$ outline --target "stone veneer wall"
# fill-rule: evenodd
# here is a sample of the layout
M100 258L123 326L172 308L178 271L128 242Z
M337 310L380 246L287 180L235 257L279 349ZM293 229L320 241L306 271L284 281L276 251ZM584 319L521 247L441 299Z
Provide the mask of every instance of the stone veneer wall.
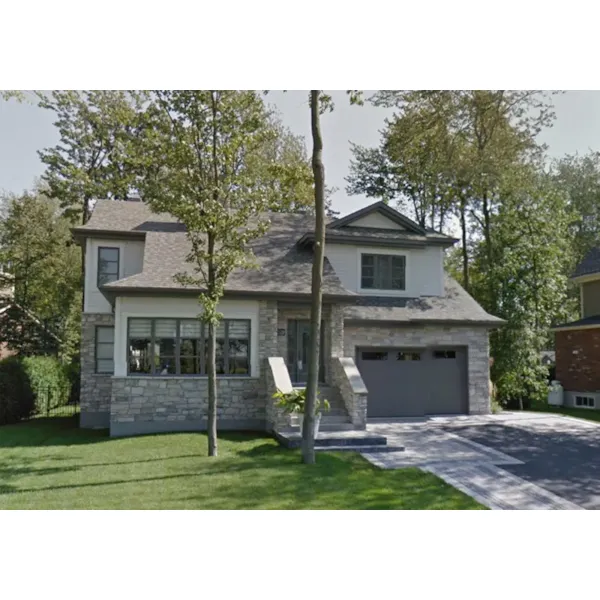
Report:
M83 313L82 320L80 357L81 362L80 421L80 426L84 428L109 428L110 419L111 383L112 376L108 374L95 374L95 326L114 326L114 318L113 314L91 313Z
M208 382L206 378L188 377L114 377L112 381L111 420L111 435L127 435L164 431L205 430L208 407ZM217 405L218 425L219 429L264 429L265 419L265 407L264 396L261 392L260 378L219 378L217 389Z
M110 421L111 435L117 436L166 431L192 431L206 429L208 402L207 379L203 377L130 377L112 377L112 395L110 405ZM218 378L217 404L218 424L219 429L266 429L267 379L267 358L277 355L277 304L273 301L261 301L259 307L258 361L260 372L252 377Z
M440 326L390 326L380 325L376 326L345 324L344 349L347 356L355 357L357 347L400 346L467 346L469 414L489 414L491 410L489 388L489 341L488 330L482 327Z
M349 357L334 357L331 361L332 382L340 392L346 409L354 427L362 430L366 429L367 419L367 413L368 391L364 383L353 358Z

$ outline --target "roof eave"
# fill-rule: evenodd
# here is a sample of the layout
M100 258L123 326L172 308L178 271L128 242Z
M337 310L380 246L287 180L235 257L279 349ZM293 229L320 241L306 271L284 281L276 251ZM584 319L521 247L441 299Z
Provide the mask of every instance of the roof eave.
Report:
M146 236L146 232L142 231L136 231L126 230L120 231L79 227L75 227L71 228L72 235L77 241L81 241L88 237L91 237L107 239L134 239L143 240Z
M428 238L425 240L418 240L391 238L387 238L364 236L326 236L326 243L335 244L373 246L403 248L411 248L415 247L422 248L429 246L435 246L450 247L455 244L458 240L454 238ZM315 237L313 233L307 233L298 240L297 244L302 247L314 242Z
M132 295L172 296L176 295L197 296L203 291L198 288L194 289L190 288L161 288L145 286L132 286L128 287L124 286L113 287L101 286L100 291L110 300L117 296ZM307 293L272 291L242 290L225 290L224 297L243 297L266 298L307 299L311 299L311 294ZM323 293L323 300L327 302L335 302L352 304L356 302L357 295L350 292L346 294L333 294Z

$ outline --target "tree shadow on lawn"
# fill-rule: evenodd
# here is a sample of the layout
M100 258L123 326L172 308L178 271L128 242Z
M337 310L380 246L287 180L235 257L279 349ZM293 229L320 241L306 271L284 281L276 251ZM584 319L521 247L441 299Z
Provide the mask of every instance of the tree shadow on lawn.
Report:
M27 447L54 446L65 446L95 443L109 440L108 429L100 430L80 429L77 416L67 417L42 417L33 419L15 424L0 427L0 448Z

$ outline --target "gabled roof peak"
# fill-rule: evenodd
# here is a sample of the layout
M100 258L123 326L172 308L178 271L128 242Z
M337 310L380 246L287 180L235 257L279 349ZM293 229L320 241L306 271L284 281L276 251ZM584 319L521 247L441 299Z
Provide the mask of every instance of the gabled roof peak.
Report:
M415 222L389 206L383 201L379 201L332 222L328 225L328 229L337 229L349 225L353 222L374 213L379 213L394 223L411 232L423 235L427 233L425 229Z

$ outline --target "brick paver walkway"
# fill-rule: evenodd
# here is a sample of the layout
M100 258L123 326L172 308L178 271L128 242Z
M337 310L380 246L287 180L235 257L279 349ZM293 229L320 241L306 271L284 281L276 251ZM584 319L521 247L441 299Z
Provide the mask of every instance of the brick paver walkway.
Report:
M527 419L537 419L537 415L518 413L478 417L451 417L432 419L419 423L414 421L377 423L368 426L369 431L387 436L389 445L405 446L405 452L365 453L365 458L379 467L389 469L415 466L433 473L490 508L500 510L581 510L582 507L513 474L501 467L511 465L523 465L523 461L483 445L441 429L456 422L460 425L517 422L524 426ZM546 422L535 420L536 425L543 427Z

